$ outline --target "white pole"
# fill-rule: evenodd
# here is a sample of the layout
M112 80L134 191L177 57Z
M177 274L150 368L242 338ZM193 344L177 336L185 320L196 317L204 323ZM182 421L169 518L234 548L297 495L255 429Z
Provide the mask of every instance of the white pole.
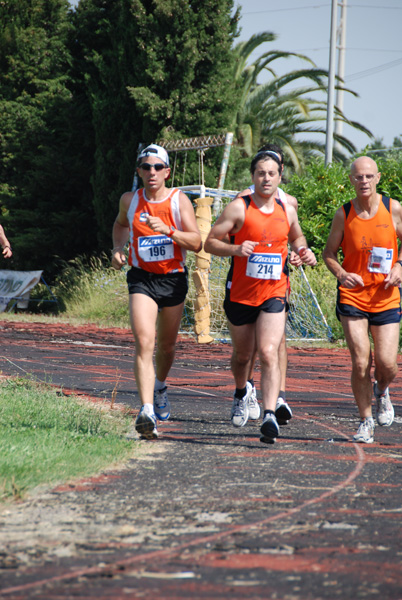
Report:
M340 25L338 53L338 75L341 85L343 85L345 74L345 62L346 40L346 26L347 4L347 0L343 0L341 3L341 10ZM339 110L343 112L344 102L344 93L343 89L337 89L336 94L336 105ZM335 133L342 136L343 126L343 121L339 119L335 119Z
M333 144L334 111L334 98L335 76L335 65L336 43L337 15L337 0L332 0L331 23L330 45L329 66L328 89L327 110L326 133L325 164L326 165L332 162Z
M231 147L233 142L233 138L234 134L232 132L228 132L225 137L225 142L223 158L221 164L221 166L218 183L218 191L224 190L223 189L226 175ZM215 198L213 205L213 212L216 217L220 212L222 207L221 196L217 195Z

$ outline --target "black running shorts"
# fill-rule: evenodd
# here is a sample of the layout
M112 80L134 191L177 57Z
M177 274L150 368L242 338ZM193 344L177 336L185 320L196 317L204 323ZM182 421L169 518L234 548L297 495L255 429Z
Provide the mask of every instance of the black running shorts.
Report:
M184 302L188 289L188 283L187 272L182 273L164 274L156 274L148 272L138 268L132 267L127 273L127 281L129 294L141 293L148 296L156 302L159 308L176 306Z
M340 320L340 316L364 318L368 320L369 325L378 326L394 323L400 323L401 319L401 308L394 308L379 312L369 312L363 311L351 305L338 302L336 306L336 315L339 321Z
M272 313L279 313L284 310L288 310L288 305L285 297L276 297L268 299L262 304L258 306L252 306L240 303L233 302L226 297L224 303L224 309L227 317L230 323L235 326L239 326L247 324L251 324L255 322L261 312Z

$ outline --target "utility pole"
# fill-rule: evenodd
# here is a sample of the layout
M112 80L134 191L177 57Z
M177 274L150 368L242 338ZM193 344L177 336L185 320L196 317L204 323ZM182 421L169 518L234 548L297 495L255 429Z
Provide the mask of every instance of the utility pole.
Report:
M334 99L335 77L335 66L336 44L337 16L337 0L332 0L331 23L330 45L329 62L328 92L327 105L326 135L325 164L326 165L332 162L333 148L334 115Z
M346 34L347 0L344 0L340 2L341 10L340 25L338 31L338 76L340 80L339 84L344 85L345 69ZM336 107L341 111L343 111L344 101L344 93L343 89L336 89ZM342 136L343 126L343 121L339 119L335 119L335 133Z

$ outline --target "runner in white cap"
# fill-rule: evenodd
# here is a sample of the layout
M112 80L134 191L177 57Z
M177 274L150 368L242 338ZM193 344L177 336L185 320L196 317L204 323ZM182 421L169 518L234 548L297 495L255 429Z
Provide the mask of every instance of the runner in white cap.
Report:
M170 406L167 394L166 379L174 360L176 341L188 287L185 261L187 249L198 252L201 248L201 239L191 202L185 194L176 188L166 188L166 182L170 176L168 152L160 146L152 143L139 154L137 173L143 180L144 187L134 192L127 192L121 196L119 212L113 227L112 267L119 270L126 262L124 247L129 242L128 262L131 267L127 274L131 328L134 336L136 349L134 367L137 386L142 406L136 421L136 430L144 439L153 439L157 437L156 419L165 420L170 417ZM153 357L156 335L157 341L154 370Z

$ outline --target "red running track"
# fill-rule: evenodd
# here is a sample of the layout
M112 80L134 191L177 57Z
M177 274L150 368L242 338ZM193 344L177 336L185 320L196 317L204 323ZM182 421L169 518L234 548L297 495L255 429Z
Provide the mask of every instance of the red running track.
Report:
M152 460L135 460L127 469L59 487L39 502L45 507L57 506L61 513L74 509L82 521L70 556L62 557L66 542L48 533L45 542L32 525L26 554L37 552L39 559L2 570L1 596L12 598L192 598L355 598L402 598L401 549L401 390L399 377L391 390L397 417L392 428L377 428L375 444L360 446L350 441L359 421L350 391L348 351L338 349L296 348L289 349L288 398L295 415L273 447L259 443L258 424L251 422L238 431L229 422L233 382L229 367L230 345L197 346L192 339L182 338L179 345L169 384L173 418L159 427L161 438L155 443L140 442ZM133 346L130 331L3 322L0 331L2 342L1 370L4 375L30 374L74 392L110 401L117 382L117 403L139 409L132 373ZM18 556L22 544L8 540L4 547L4 556ZM13 528L0 519L0 536ZM33 500L24 507L29 515Z

